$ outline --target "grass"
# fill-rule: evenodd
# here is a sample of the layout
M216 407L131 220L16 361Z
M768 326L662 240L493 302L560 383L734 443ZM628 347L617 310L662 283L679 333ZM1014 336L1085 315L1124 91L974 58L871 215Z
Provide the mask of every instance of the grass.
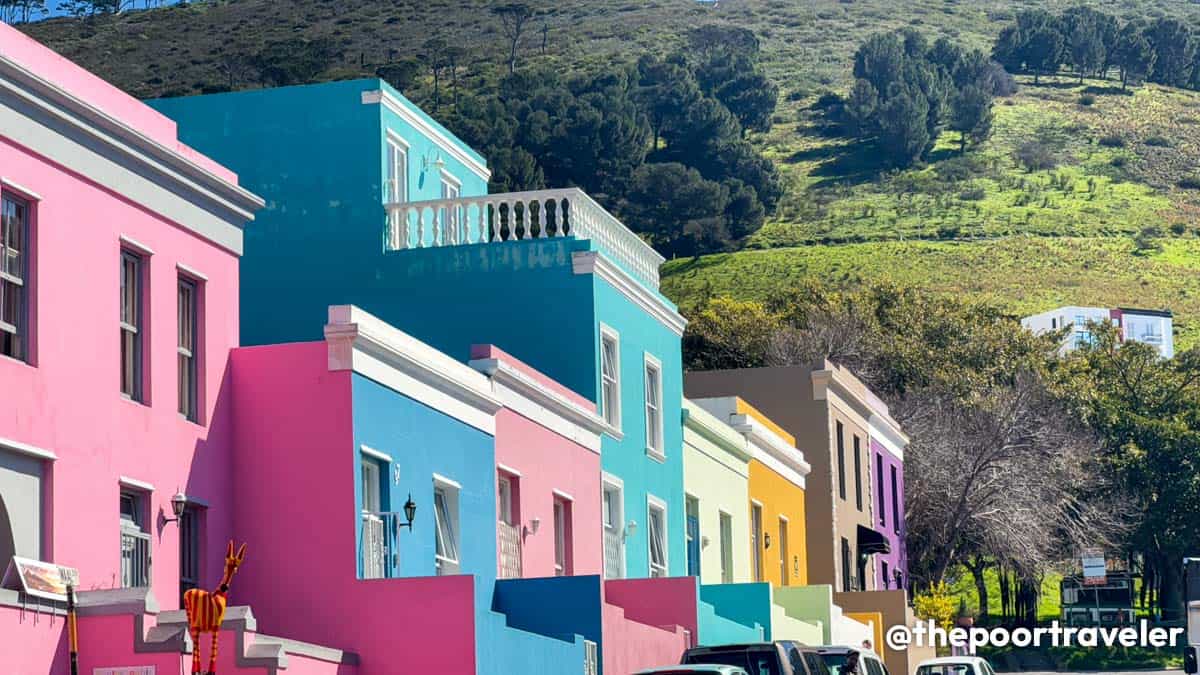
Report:
M1200 255L1200 238L1166 240L1161 253L1138 254L1129 238L1013 237L977 242L888 241L744 251L669 262L664 269L663 290L684 308L704 295L727 294L746 299L764 299L777 289L813 276L848 287L879 277L926 288L934 292L969 296L995 302L1019 317L1065 304L1166 307L1176 309L1177 348L1200 343Z
M1059 583L1062 574L1048 574L1042 583L1039 601L1038 616L1039 621L1048 621L1059 618L1061 614ZM980 622L978 595L973 578L969 571L963 568L956 571L956 575L950 584L951 592L965 600L968 608L976 618ZM989 615L994 618L1000 616L1000 595L998 574L995 569L987 569L984 574L989 600Z

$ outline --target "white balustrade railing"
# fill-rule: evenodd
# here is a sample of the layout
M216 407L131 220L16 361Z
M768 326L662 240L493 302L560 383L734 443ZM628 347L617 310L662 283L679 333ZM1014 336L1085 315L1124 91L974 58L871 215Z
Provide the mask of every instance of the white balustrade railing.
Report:
M604 572L604 577L610 579L623 578L624 541L620 531L605 527L603 538Z
M390 203L386 205L388 215L387 250L398 250L558 237L592 240L602 252L655 289L659 288L659 267L665 258L577 187L413 202Z
M522 562L521 557L522 553L521 534L519 526L506 523L498 520L499 572L499 579L511 579L520 578L522 574Z

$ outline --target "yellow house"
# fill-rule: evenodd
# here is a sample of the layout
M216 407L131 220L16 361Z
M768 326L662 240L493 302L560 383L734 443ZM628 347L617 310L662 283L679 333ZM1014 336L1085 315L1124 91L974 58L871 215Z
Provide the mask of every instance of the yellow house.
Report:
M796 445L795 439L762 413L738 397L696 399L694 402L728 424L745 437L750 452L747 507L750 527L749 542L751 576L752 580L769 582L774 586L806 585L808 581L807 544L805 517L805 479L811 468Z

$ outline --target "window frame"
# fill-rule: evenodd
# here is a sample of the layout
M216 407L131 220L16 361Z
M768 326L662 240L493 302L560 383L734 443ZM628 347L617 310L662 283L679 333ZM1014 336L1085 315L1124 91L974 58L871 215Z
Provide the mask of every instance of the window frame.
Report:
M17 346L12 354L0 354L3 358L9 358L23 363L32 364L32 312L33 285L32 274L34 267L32 260L35 248L33 238L38 199L10 188L9 184L0 184L0 257L0 280L0 303L3 303L3 289L6 284L10 284L15 288L14 295L18 296L17 325L3 321L3 310L0 310L0 330L12 336ZM19 226L19 231L15 238L19 245L17 256L18 276L6 271L7 246L3 218L8 203L23 209L23 217Z
M732 514L718 509L718 529L721 583L733 583L733 527Z
M200 423L201 389L199 378L202 372L203 348L201 307L203 282L190 275L180 272L177 281L177 367L178 406L180 415L188 421ZM182 344L184 320L190 322L191 349ZM183 295L185 291L190 292L190 313L184 317ZM183 359L187 359L188 383L186 393L181 377L184 366Z
M901 529L901 522L899 501L900 495L900 491L898 488L898 467L894 464L890 466L891 499L893 514L893 532L900 535Z
M627 566L625 536L624 485L621 478L603 471L602 476L602 534L607 530L613 532L619 549L615 552L620 565L619 576L615 577L607 577L607 564L602 570L602 577L607 578L627 578ZM607 502L616 510L614 515L605 504L605 500L609 494L613 495ZM602 555L605 555L604 544L602 540Z
M519 478L506 472L498 471L497 478L498 518L500 522L512 526L516 525L516 517L515 498L517 487L515 483Z
M122 483L119 488L119 531L120 537L119 558L121 562L120 577L120 588L137 588L150 587L153 582L153 538L150 526L151 495L149 491L133 487ZM123 568L125 552L124 545L124 535L131 535L144 540L146 549L145 571L146 581L144 586L136 584L137 580L131 579L131 583L127 586ZM123 511L127 499L132 507L131 518L126 518Z
M752 499L750 506L750 540L752 551L751 563L752 567L752 581L761 583L765 577L765 564L763 552L763 516L764 508L762 502Z
M554 531L555 576L571 576L573 572L573 557L571 553L572 505L570 500L556 494L553 499L552 506L552 516Z
M863 498L862 463L862 456L861 439L858 434L853 434L854 464L854 478L855 484L856 506L857 510L862 512L864 507Z
M462 565L459 505L459 494L461 487L457 484L435 476L433 495L435 530L435 570L437 575L459 574ZM438 552L440 542L441 552ZM451 545L447 546L448 541Z
M791 578L790 569L788 564L789 550L789 540L790 520L784 515L780 514L778 517L778 548L780 559L780 586L789 586Z
M385 174L385 202L390 203L406 203L409 199L408 183L409 167L409 144L396 133L388 131L386 141L387 145L385 159L387 166ZM402 187L400 198L397 200L396 187ZM402 158L402 162L397 160Z
M146 382L145 336L148 323L146 282L148 275L149 253L124 245L120 249L120 300L119 304L120 352L120 392L123 398L143 404L147 403ZM127 281L131 278L137 283L131 298L127 298ZM127 334L131 342L130 362L127 368L125 349ZM127 306L133 306L133 323L129 322L126 312ZM126 390L125 378L128 370L130 390ZM127 263L133 266L132 277L128 276Z
M644 411L644 419L646 427L646 451L648 455L657 460L662 461L666 459L664 435L664 417L663 404L664 398L662 388L663 381L661 361L648 352L645 352L643 361ZM656 396L656 400L651 400L652 393Z
M614 429L620 430L622 426L621 383L621 349L619 332L604 324L600 324L600 396L601 416L608 425ZM612 377L606 377L604 365L606 358L605 342L609 342L613 345L612 368ZM611 381L612 397L605 397L608 386L607 381Z
M648 550L648 576L652 578L669 576L669 527L667 503L651 494L647 494L646 523ZM662 559L660 564L654 563L654 545L655 533L653 516L656 511L659 515L658 541Z
M886 488L884 476L884 467L883 454L879 452L875 452L876 468L876 481L879 487L879 526L886 528L887 524L887 511Z
M839 420L835 420L836 430L836 446L838 478L838 486L839 496L841 500L845 501L847 497L845 469L845 443L844 424Z

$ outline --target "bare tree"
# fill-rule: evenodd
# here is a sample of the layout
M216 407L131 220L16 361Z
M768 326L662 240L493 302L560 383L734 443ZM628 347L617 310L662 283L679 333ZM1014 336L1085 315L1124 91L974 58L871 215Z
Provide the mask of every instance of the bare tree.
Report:
M498 17L501 23L504 34L509 41L510 45L508 62L510 74L515 72L517 61L517 53L520 40L528 22L535 16L534 9L525 3L509 3L494 7L491 12Z

